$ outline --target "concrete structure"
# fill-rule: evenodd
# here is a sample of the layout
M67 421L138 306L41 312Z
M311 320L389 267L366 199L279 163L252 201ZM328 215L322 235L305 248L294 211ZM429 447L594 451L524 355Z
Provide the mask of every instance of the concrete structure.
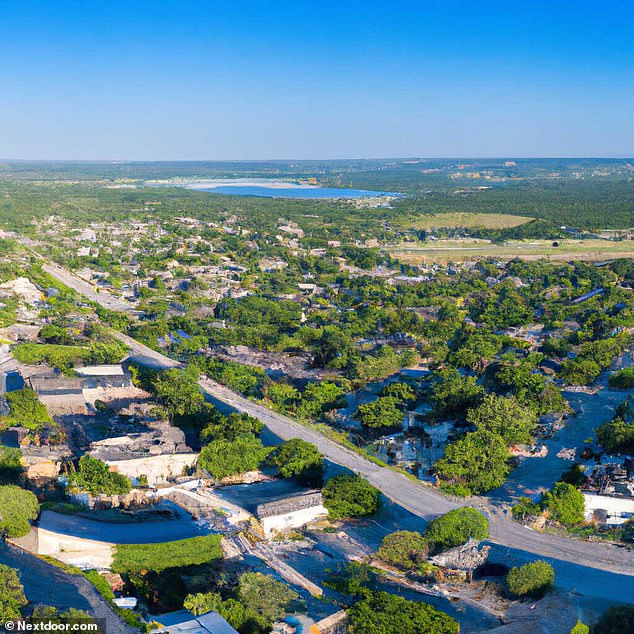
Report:
M267 503L258 505L256 509L256 515L261 524L266 537L270 537L276 533L280 533L303 526L312 521L326 517L329 513L323 505L321 492L316 491L272 501Z
M174 634L178 633L195 634L238 634L236 630L221 616L217 612L211 611L205 614L198 616L193 616L191 612L184 610L156 616L155 620L162 626L153 631L159 633L169 633Z
M348 616L345 610L341 610L323 619L312 625L309 631L312 634L345 634L348 630Z
M111 471L117 472L133 479L146 475L149 486L161 484L181 475L196 464L199 453L180 453L178 454L167 454L120 460L107 460L106 462L109 466Z
M83 379L82 385L85 389L106 388L127 388L132 387L132 378L130 373L124 370L121 365L100 365L96 366L87 366L75 369L77 373Z
M621 525L634 516L634 498L614 497L584 492L585 512L585 517L587 521L596 521L600 524L611 526Z
M110 543L77 537L54 532L37 527L32 527L29 534L21 538L8 539L8 542L34 554L50 556L67 564L76 566L85 569L91 568L104 569L109 569L112 563L115 545Z

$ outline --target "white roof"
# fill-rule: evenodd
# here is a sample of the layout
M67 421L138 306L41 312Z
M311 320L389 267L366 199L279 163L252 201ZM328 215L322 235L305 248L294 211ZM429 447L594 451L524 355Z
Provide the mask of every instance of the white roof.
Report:
M82 376L124 376L124 371L121 365L99 365L97 366L88 366L76 369L77 373Z
M117 607L122 608L135 608L138 602L138 599L134 597L121 597L119 598L113 598L113 602Z

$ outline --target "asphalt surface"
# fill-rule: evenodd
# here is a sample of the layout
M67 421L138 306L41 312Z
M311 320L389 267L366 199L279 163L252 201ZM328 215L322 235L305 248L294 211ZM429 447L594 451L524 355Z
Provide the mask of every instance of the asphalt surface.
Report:
M596 543L538 533L515 522L487 499L455 500L444 495L431 487L388 468L376 464L319 433L285 416L249 400L204 376L200 381L201 388L213 399L260 419L272 433L282 439L299 438L315 444L326 459L363 476L390 499L421 518L428 520L459 506L470 505L478 508L489 516L491 523L490 540L499 544L539 556L614 573L634 576L634 550L605 543ZM127 305L125 310L130 310L130 305L102 290L98 292L88 283L56 265L46 265L44 269L61 282L103 306L113 309L122 302ZM160 367L179 367L179 363L160 353L121 333L115 334L130 347L133 356Z

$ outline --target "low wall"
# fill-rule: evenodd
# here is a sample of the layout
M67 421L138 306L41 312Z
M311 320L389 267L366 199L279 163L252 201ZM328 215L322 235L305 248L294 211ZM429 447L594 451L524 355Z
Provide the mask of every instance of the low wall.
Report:
M113 558L115 545L110 543L61 534L36 527L32 527L31 531L26 537L9 539L8 542L22 549L37 555L46 555L68 564L86 568L110 568Z

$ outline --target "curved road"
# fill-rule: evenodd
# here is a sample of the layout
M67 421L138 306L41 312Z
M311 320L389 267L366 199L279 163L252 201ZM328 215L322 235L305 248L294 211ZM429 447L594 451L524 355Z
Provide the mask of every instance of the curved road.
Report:
M450 499L428 485L411 479L396 471L375 464L369 460L292 419L251 401L206 377L200 380L201 388L211 397L235 409L259 418L280 439L300 438L315 444L328 460L362 475L394 502L423 519L430 519L465 504ZM469 502L487 514L491 521L491 540L501 545L549 558L620 574L634 576L634 550L605 543L592 543L535 532L513 521L487 499L478 498ZM90 284L58 266L47 264L44 269L55 278L104 307L130 310L130 305L102 290L98 294ZM160 367L177 367L181 364L127 336L115 331L115 335L130 347L133 354L146 361Z

